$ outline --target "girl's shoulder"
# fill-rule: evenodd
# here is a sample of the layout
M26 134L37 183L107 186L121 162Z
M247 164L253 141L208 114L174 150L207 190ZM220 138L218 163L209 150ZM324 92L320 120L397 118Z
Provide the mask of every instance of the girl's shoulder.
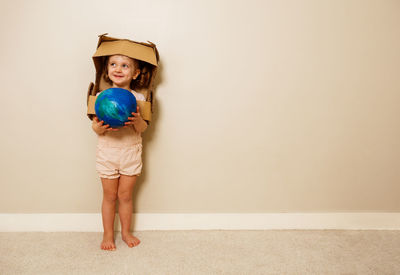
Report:
M134 95L136 99L137 100L142 101L146 101L146 99L144 95L142 93L134 91L135 90L131 90L131 91Z

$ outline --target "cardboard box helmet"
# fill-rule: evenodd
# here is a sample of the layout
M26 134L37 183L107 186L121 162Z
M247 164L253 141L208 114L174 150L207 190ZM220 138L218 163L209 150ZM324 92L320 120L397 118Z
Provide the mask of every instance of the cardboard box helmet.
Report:
M137 42L131 40L114 38L107 36L107 33L102 35L99 35L99 39L96 52L93 56L93 60L96 71L95 83L91 82L88 89L87 100L87 114L90 119L93 119L95 112L94 107L97 93L102 91L111 87L112 83L106 80L105 74L106 62L109 56L116 55L116 54L128 56L139 61L140 74L136 80L132 80L130 88L145 95L146 101L138 101L138 104L142 117L150 123L153 109L152 107L154 99L153 96L155 77L157 72L159 57L156 45L150 42L149 43Z

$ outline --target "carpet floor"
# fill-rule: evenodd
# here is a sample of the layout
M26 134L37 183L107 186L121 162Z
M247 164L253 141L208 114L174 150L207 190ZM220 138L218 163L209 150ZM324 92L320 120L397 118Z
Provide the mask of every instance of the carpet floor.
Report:
M141 240L141 244L134 248L128 248L122 240L120 234L116 234L117 251L102 251L98 247L102 238L102 233L75 232L55 233L36 232L0 233L0 274L118 274L340 274L400 274L400 231L352 231L330 230L270 230L266 231L144 231L133 234Z

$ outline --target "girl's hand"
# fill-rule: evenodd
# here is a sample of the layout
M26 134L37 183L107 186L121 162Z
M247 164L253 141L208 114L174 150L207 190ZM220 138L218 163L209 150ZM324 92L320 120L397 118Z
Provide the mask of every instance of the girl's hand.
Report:
M118 129L109 128L111 127L108 124L104 125L104 121L99 121L99 120L96 115L93 119L92 125L92 129L99 135L103 135L105 132L110 131L118 131Z
M147 129L147 124L145 120L141 117L139 110L139 106L137 106L137 112L132 112L132 117L128 117L129 122L125 122L125 124L126 126L123 127L128 127L129 125L133 125L138 132L142 132Z

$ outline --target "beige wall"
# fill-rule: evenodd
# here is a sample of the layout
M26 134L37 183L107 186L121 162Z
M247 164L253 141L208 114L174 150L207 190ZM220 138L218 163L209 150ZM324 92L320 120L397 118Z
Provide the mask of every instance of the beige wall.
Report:
M94 67L91 60L99 34L107 32L114 36L156 42L161 55L159 83L156 93L156 107L155 120L145 135L145 169L135 196L135 211L140 212L341 212L400 212L400 122L400 1L255 1L107 1L30 1L2 0L0 4L0 78L1 82L0 189L0 213L60 213L99 212L102 195L101 185L95 171L95 136L85 115L86 88L94 78Z

